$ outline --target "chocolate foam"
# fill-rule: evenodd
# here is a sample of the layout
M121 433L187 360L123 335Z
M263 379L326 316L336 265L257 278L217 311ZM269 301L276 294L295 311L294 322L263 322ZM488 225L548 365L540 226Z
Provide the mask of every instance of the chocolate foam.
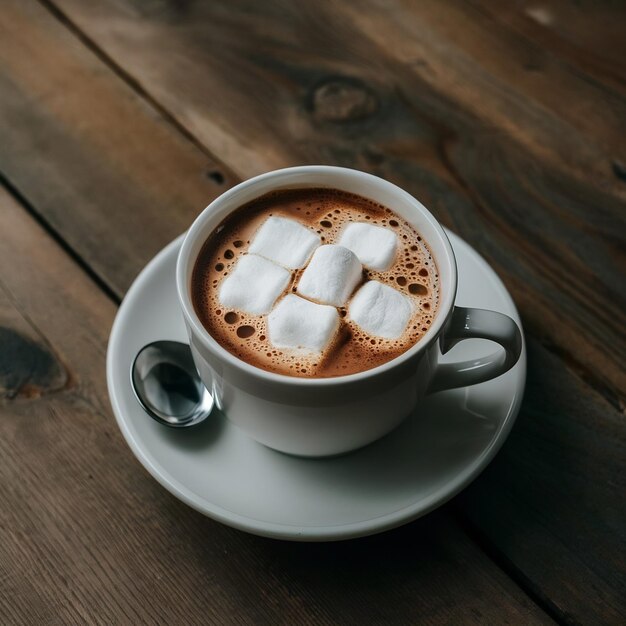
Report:
M220 345L239 358L253 365L272 372L299 377L330 377L350 374L370 369L395 358L417 343L432 323L439 303L439 276L429 248L413 227L386 207L362 197L337 190L310 188L278 191L261 197L237 209L209 236L197 259L192 276L192 302L201 322ZM232 270L238 258L245 253L256 231L265 220L272 215L285 217L299 221L319 234L323 244L336 243L344 226L349 222L366 222L392 229L397 235L399 244L394 263L389 270L382 272L363 269L363 281L374 279L392 286L410 299L413 306L413 315L403 335L394 341L368 335L347 318L347 306L339 309L342 320L336 339L322 355L304 355L274 348L269 341L265 317L225 309L218 300L219 283ZM292 279L285 292L295 292L298 280L303 270L292 272Z

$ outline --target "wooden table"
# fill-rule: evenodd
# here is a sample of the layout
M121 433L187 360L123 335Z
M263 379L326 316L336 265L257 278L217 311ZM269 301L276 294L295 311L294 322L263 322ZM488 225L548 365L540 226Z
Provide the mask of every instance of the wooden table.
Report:
M206 2L186 0L0 0L0 623L433 624L626 623L624 423L625 371L626 13L623 2L529 2L366 0L355 2ZM147 475L126 446L110 411L105 382L105 345L118 304L136 274L157 251L186 228L201 208L236 181L280 166L327 162L371 171L401 185L422 200L444 224L464 237L490 261L514 296L525 324L529 356L527 393L518 422L497 459L470 488L441 509L405 527L379 536L337 544L294 544L254 537L213 522L180 503Z

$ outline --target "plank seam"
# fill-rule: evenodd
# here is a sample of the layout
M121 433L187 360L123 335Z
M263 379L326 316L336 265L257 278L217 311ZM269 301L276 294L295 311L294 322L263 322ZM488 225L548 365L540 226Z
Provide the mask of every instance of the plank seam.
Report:
M59 9L49 0L39 0L40 4L65 26L102 62L132 90L198 149L226 171L228 171L183 124L149 94L139 82L118 65L88 37ZM480 531L459 514L463 519L462 524L467 534L495 565L509 577L531 601L558 623L567 624L576 624L572 617L564 613L534 586L531 580L504 555L498 551ZM80 255L64 240L62 236L11 182L0 171L0 182L17 201L91 279L115 304L119 305L121 298L100 275L93 270L84 258ZM554 354L588 386L620 411L625 411L618 393L595 378L592 373L586 375L584 366L558 347L541 342L542 346ZM451 166L443 149L444 162L448 165L453 176L458 177ZM458 180L463 185L463 179Z
M238 177L211 153L197 137L168 110L162 105L143 87L141 83L113 60L106 52L101 49L95 41L85 34L71 18L50 0L37 0L94 54L100 60L114 73L121 79L140 97L154 109L169 123L198 149L237 181ZM562 360L565 366L576 374L582 381L593 389L611 405L620 412L624 414L625 408L622 396L619 390L607 385L591 372L585 369L585 365L563 350L554 350L555 346L545 342L541 337L536 337L542 346ZM480 203L475 195L455 169L449 159L443 144L440 151L443 162L453 177L468 193L471 199L480 207Z
M575 622L566 619L562 619L559 611L550 601L535 590L531 581L507 559L498 553L491 543L480 534L461 514L454 510L454 515L469 538L502 573L510 579L528 599L553 620L565 626L576 626ZM58 231L41 215L21 192L7 178L4 173L0 172L0 183L7 191L60 247L106 295L118 307L122 300L114 291L64 239Z
M605 383L579 360L564 348L560 348L541 335L533 335L540 345L560 360L564 366L620 413L625 414L625 404L620 390ZM456 182L467 194L477 208L483 209L482 201L471 187L457 170L454 164L449 157L444 139L439 146L439 153L443 164Z
M140 98L160 115L164 120L175 128L182 136L193 144L196 148L222 171L211 172L207 175L218 184L222 184L227 177L235 180L239 180L238 176L233 172L221 161L184 125L167 109L154 98L142 85L138 80L126 71L88 36L83 32L73 20L50 0L37 0L43 7L50 12L52 16L60 22L84 45Z
M79 255L41 213L40 214L31 203L11 181L6 176L4 172L0 171L0 183L6 190L29 214L61 248L88 276L97 286L116 306L120 305L122 299L103 278L94 271L83 257Z
M579 622L561 609L546 595L536 586L530 578L499 550L495 546L486 535L468 519L455 501L452 505L454 512L454 517L463 529L467 535L496 566L508 575L511 580L525 593L532 602L558 624L565 626L580 626Z

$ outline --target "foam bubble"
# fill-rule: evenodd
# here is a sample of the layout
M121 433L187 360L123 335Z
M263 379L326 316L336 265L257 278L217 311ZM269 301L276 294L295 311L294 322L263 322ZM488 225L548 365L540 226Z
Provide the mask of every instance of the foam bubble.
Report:
M374 367L397 356L409 348L427 332L438 309L438 275L429 250L418 233L389 209L364 198L332 190L310 189L279 192L258 199L231 215L205 244L194 270L192 295L195 308L202 322L221 345L240 358L267 370L294 376L310 377L337 376ZM346 315L345 308L338 308L341 328L336 340L321 356L293 355L284 350L274 349L269 343L265 315L257 316L222 308L217 297L218 288L224 277L232 272L238 259L246 253L255 233L270 214L299 221L314 231L321 229L320 240L325 244L337 243L341 232L349 222L381 223L387 218L387 228L392 228L399 241L395 262L388 271L368 271L364 278L381 282L393 287L413 301L413 313L407 329L397 340L375 339L362 332ZM283 293L291 293L303 270L297 270ZM249 337L240 337L237 331L247 325L255 330ZM425 294L411 294L410 285L419 285L426 290ZM238 316L234 323L228 324L224 317L230 311ZM407 285L400 285L397 280L400 276L407 279ZM225 251L233 252L233 258L225 258ZM219 264L223 267L219 272L215 267ZM322 221L331 222L328 228ZM399 226L393 226L392 221L397 221Z

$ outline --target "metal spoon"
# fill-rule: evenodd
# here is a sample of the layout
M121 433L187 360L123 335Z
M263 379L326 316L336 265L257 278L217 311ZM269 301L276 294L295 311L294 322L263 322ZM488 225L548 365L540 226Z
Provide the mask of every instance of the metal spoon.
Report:
M146 412L158 422L164 425L177 428L194 426L204 421L211 412L214 402L213 397L205 387L197 374L189 346L183 343L163 340L151 343L143 347L136 356L131 368L131 383L137 399Z

